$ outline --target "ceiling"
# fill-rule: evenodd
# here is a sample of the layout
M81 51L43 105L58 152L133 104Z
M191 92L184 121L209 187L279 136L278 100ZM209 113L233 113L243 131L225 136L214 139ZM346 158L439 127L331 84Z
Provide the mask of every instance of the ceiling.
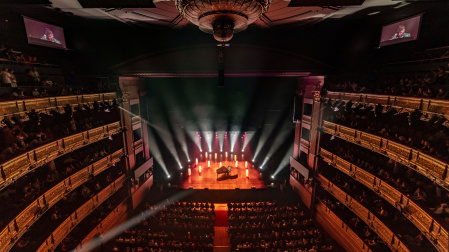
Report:
M272 0L271 5L268 12L263 14L253 25L264 28L286 24L290 24L307 25L314 24L326 19L332 19L343 18L364 10L372 10L374 15L383 8L389 8L393 7L400 8L410 3L400 0L365 0L361 5L341 6L315 6L289 7L289 5L298 6L298 1L292 2L288 0ZM93 19L115 19L124 23L131 24L154 24L172 27L174 28L186 26L190 23L178 14L174 1L154 0L155 8L83 8L81 3L85 0L51 0L52 4L51 7L78 16ZM336 3L349 0L322 0L319 2L325 2Z

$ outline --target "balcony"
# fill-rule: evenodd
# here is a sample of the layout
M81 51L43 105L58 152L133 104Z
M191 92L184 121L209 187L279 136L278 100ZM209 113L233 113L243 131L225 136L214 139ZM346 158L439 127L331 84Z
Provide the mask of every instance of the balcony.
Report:
M320 225L323 226L325 230L331 229L331 232L327 231L327 233L333 233L338 237L332 237L335 239L341 241L339 242L347 251L348 249L347 247L354 249L355 247L356 251L370 252L372 251L369 247L364 241L365 240L361 238L343 221L328 207L319 201L316 206L317 214L316 214L318 224L321 220L322 224Z
M96 176L120 160L124 154L123 148L79 171L62 181L42 195L21 212L14 220L10 222L6 228L0 232L0 252L8 251L15 243L28 229L35 222L49 209L65 196L69 192L75 189L87 181L92 175Z
M416 170L425 176L449 190L449 176L447 176L448 165L442 161L436 158L404 145L391 141L391 140L343 126L326 121L323 121L322 131L326 133L337 136L345 140L362 146L369 149L387 156L390 158L395 160Z
M372 213L362 205L331 182L321 175L319 175L318 180L323 188L336 198L359 217L362 220L373 229L382 240L394 251L403 252L410 251L401 241L398 236L393 233L387 226Z
M57 228L53 232L45 241L39 248L37 251L42 252L53 251L72 230L86 217L100 205L105 201L124 185L126 178L124 174L116 180L85 203L75 211Z
M34 169L66 153L82 147L89 144L100 140L117 133L120 132L121 128L120 122L116 122L73 135L58 140L32 150L18 156L0 165L0 169L2 177L0 184L0 190L12 183L18 178L24 175Z
M397 96L370 94L348 93L339 92L328 92L324 97L332 99L337 99L346 101L349 100L356 102L375 104L389 105L391 106L412 109L418 109L424 112L446 116L449 116L449 101L445 100L424 98Z
M117 94L115 92L111 93L91 94L82 95L64 96L43 98L20 100L12 101L0 102L0 121L6 116L17 115L21 116L25 116L26 112L29 112L34 109L36 112L40 112L41 110L54 108L60 106L70 105L74 105L92 102L97 101L111 101L117 98Z
M440 251L449 251L449 244L448 231L443 227L423 209L408 197L384 181L359 167L358 167L322 148L321 147L320 154L324 161L332 164L335 168L352 177L356 180L377 193L392 205L396 207L399 205L403 210L404 216L412 222L429 240L434 242L435 247Z
M84 245L96 238L99 234L103 234L114 227L117 223L118 221L120 224L120 219L126 218L128 209L127 204L127 202L128 198L121 203L108 215L101 221L101 223L96 226L80 243L77 247L73 250L74 252L83 251L83 245Z

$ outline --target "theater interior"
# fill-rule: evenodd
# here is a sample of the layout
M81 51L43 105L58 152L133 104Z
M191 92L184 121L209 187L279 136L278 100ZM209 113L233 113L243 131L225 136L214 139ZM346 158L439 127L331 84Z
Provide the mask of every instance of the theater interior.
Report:
M147 252L152 251L254 251L449 252L449 14L449 3L443 0L0 0L0 252L97 251Z

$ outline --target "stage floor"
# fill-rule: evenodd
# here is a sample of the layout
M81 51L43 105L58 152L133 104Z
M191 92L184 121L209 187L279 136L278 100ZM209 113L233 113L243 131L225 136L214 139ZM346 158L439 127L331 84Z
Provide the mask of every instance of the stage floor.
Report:
M260 177L260 172L256 169L251 168L250 162L248 162L248 168L249 175L247 179L246 175L245 162L239 161L237 169L235 166L235 161L227 161L223 162L222 166L231 166L232 168L230 175L238 175L238 178L234 179L229 179L218 181L216 171L219 167L219 162L211 161L211 167L207 169L207 162L199 162L197 166L191 169L191 176L188 176L188 170L183 171L185 175L181 184L181 188L186 189L192 188L195 189L202 189L207 188L213 190L233 190L237 188L242 189L251 189L253 186L257 189L265 188L266 186ZM199 166L202 166L202 173L199 175ZM219 177L223 176L225 174L220 174Z

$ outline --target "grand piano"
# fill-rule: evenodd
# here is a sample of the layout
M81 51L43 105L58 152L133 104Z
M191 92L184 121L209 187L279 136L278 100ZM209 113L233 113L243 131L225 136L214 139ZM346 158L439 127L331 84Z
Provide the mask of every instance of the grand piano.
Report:
M221 167L216 170L217 176L217 181L218 179L219 174L221 174L225 173L227 177L228 176L229 176L230 171L231 173L231 168L230 166L228 167L223 166Z

